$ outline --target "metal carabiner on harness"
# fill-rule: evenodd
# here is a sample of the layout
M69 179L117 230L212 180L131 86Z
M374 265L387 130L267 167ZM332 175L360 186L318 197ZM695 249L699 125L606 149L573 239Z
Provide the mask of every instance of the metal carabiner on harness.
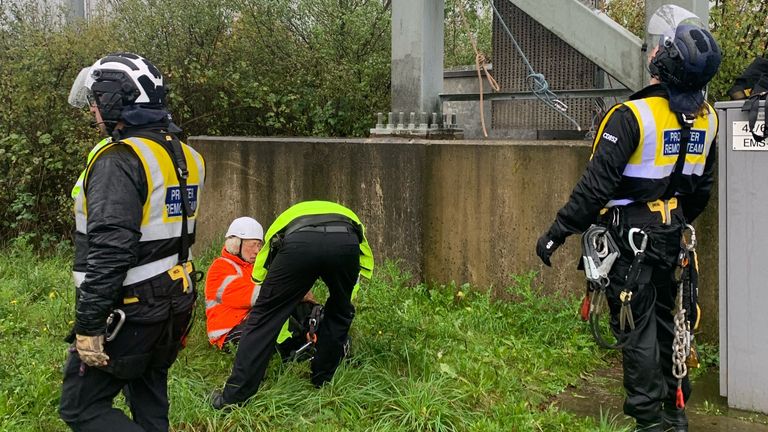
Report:
M648 240L648 236L641 228L630 228L628 232L628 242L635 256L628 272L625 287L618 296L621 302L621 306L619 316L619 325L620 331L624 332L627 326L633 331L635 328L634 318L630 303L633 296L632 286L636 284L641 271L640 267L643 261ZM638 234L642 236L639 248L635 242L635 236Z
M633 251L636 256L640 254L645 252L647 246L648 236L642 229L638 228L631 228L628 232L628 240L629 244ZM640 246L641 247L637 247L634 241L635 234L638 234L642 235L642 240Z
M684 233L685 235L685 231L690 231L690 241L687 242L685 239L685 236L683 236L683 243L686 249L690 252L694 251L696 247L697 241L696 236L696 232L693 226L689 224L686 224Z
M608 275L612 267L619 255L618 248L607 228L599 225L593 225L583 234L582 241L582 259L586 278L588 282L601 284L605 287L609 284Z
M105 340L108 342L114 340L120 331L125 321L126 317L125 313L120 309L115 309L107 318L106 323ZM114 321L116 315L119 317L114 329L110 332L109 328Z

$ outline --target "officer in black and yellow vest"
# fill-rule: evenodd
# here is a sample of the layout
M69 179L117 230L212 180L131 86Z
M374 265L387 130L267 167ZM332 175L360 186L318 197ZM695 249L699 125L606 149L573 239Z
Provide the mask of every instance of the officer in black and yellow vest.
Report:
M721 59L720 49L711 34L696 23L696 16L680 7L665 5L653 16L648 31L661 37L649 55L650 85L631 96L628 101L614 106L603 119L595 139L591 160L564 207L560 209L553 224L538 240L535 252L548 267L553 253L569 235L585 231L592 223L603 222L616 241L621 254L609 273L610 284L606 289L613 332L620 336L621 293L630 283L635 284L634 294L627 301L632 313L634 328L632 336L622 348L625 395L624 413L636 419L637 431L688 431L685 410L677 408L678 381L672 374L672 348L675 332L672 312L677 291L674 272L677 266L685 224L692 222L705 208L713 186L716 149L717 116L713 108L704 101L703 89L718 70ZM633 275L628 278L635 251L641 249L646 234L645 259ZM680 396L687 400L691 390L686 377L682 382Z
M317 332L317 351L311 362L311 382L318 387L331 380L344 354L344 348L355 312L352 299L359 287L360 276L370 279L374 264L372 252L365 235L364 226L354 212L339 204L326 201L307 201L298 203L284 211L267 230L264 246L257 255L252 276L255 283L260 285L260 292L246 320L231 375L222 390L214 390L211 401L214 408L220 409L227 405L244 403L257 392L273 353L279 332L291 313L319 277L328 286L329 294L324 310L324 317Z
M108 137L94 148L72 193L75 203L75 258L73 275L77 289L75 323L70 340L72 344L65 368L59 415L75 431L165 431L169 430L168 415L167 376L189 329L196 296L195 283L198 278L190 260L189 249L194 241L196 211L199 206L204 177L204 160L194 149L180 142L176 135L181 130L172 123L165 107L165 87L159 70L145 59L131 53L114 53L106 56L80 72L71 90L69 101L75 107L89 107L101 132ZM113 399L123 389L133 419L112 406Z

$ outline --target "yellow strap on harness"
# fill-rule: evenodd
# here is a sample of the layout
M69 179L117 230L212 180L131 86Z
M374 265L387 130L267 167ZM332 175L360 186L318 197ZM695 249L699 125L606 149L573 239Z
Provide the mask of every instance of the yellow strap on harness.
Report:
M648 207L651 212L659 212L661 216L662 222L664 224L671 224L671 211L678 207L678 203L677 198L673 197L666 201L661 199L649 202L646 203Z
M187 262L182 265L180 264L175 266L168 271L168 273L172 280L176 281L177 280L182 279L184 293L189 293L191 290L192 282L191 284L190 274L193 270L193 266L191 262Z

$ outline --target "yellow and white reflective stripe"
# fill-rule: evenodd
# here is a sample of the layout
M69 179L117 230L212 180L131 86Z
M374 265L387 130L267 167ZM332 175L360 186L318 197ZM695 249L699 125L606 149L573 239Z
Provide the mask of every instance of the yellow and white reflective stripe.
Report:
M143 281L160 274L166 272L175 266L179 260L179 255L177 254L149 263L129 269L124 280L123 285L129 285Z
M85 193L82 193L82 189L86 171L84 170L81 174L72 192L72 195L74 199L75 228L77 232L85 234L87 233L87 221L85 197Z
M638 165L627 165L623 173L624 176L648 179L662 179L670 176L674 168L674 165L655 166L651 161L650 163L645 163Z
M161 224L155 224L141 227L142 236L140 241L144 242L164 239L177 238L181 236L182 225L181 222L168 222ZM187 224L188 228L188 233L193 233L195 229L195 220L188 220Z
M102 150L106 148L108 144L111 144L111 138L106 138L98 143L89 153L87 160L86 167L81 173L72 191L71 195L74 199L74 205L75 223L76 231L85 234L87 233L87 208L84 186L86 176L93 158Z
M82 193L75 198L74 210L75 218L75 228L78 233L87 234L87 216L85 212L85 205L86 207L84 196L86 194Z
M126 276L123 282L123 286L130 285L144 281L167 271L174 267L178 263L179 255L174 255L132 268L127 271ZM73 277L76 287L80 286L85 278L85 272L73 271Z
M134 147L138 156L141 160L147 173L148 191L148 201L144 208L144 213L141 224L142 230L142 237L141 241L152 241L148 239L144 239L144 227L158 223L162 223L165 206L166 187L170 184L176 183L165 177L161 163L154 151L153 147L160 147L160 145L151 141L138 138L129 138L121 141ZM152 143L152 147L147 143ZM169 163L170 161L163 161Z
M197 202L200 202L205 176L205 164L201 155L191 147L184 145L185 155L187 159L194 159L196 170L190 170L190 176L189 180L194 182L198 187L198 191ZM191 217L193 221L198 213L195 210L195 216Z

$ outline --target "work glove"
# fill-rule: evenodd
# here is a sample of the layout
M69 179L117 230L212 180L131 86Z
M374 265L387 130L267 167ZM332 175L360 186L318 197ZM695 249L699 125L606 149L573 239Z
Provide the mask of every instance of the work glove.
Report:
M538 239L536 247L536 253L544 264L551 267L551 263L550 259L552 255L558 247L562 245L562 241L557 240L552 237L548 231Z
M81 360L87 365L93 367L99 367L106 366L109 360L109 356L104 351L104 335L92 336L86 336L77 334L76 339L75 346L79 355Z

